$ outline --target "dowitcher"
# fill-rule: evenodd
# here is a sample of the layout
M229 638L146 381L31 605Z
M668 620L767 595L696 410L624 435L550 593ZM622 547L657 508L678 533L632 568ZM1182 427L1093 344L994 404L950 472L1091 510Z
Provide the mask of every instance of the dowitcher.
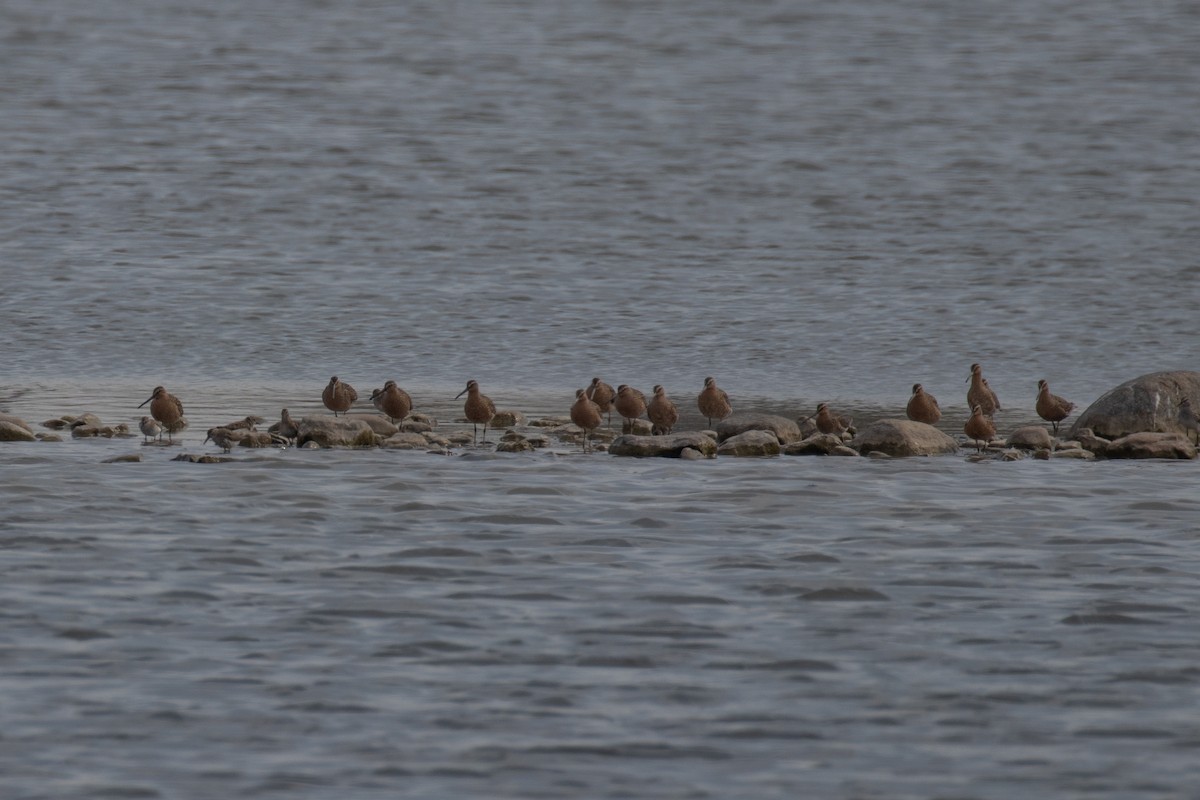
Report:
M333 376L322 393L322 401L327 408L334 412L335 417L341 412L346 413L358 396L356 390L350 385L339 380L338 376Z
M372 402L375 407L386 415L396 425L407 416L412 408L412 400L410 395L398 386L394 380L387 380L381 390L376 390L372 395Z
M584 435L583 448L586 453L589 449L590 433L601 424L602 418L600 407L588 397L585 389L578 389L576 393L576 399L570 410L570 417L573 423L583 429Z
M678 410L675 404L669 399L663 386L656 384L653 388L653 397L647 405L646 413L653 426L652 433L661 434L670 434L679 417Z
M833 434L839 436L845 432L846 428L841 419L830 410L827 403L822 402L818 404L817 410L815 416L815 420L818 430L824 434Z
M629 386L623 384L618 387L614 405L617 412L623 419L623 433L627 428L632 434L634 420L639 418L646 412L646 403L644 394L640 391Z
M969 438L976 443L977 451L980 451L996 437L996 427L984 413L981 405L974 405L971 416L964 425L964 431Z
M174 432L182 429L183 422L183 409L181 401L175 396L167 392L163 386L157 386L153 391L151 397L138 406L139 409L149 403L151 416L161 424L163 429L167 431L169 440Z
M1048 382L1043 379L1038 381L1038 394L1035 407L1039 416L1052 424L1054 435L1057 436L1059 423L1069 415L1074 408L1075 404L1051 393Z
M1200 424L1194 411L1191 405L1190 398L1184 397L1179 401L1179 419L1180 425L1184 428L1185 434L1189 431L1196 434L1195 439L1196 443L1200 445Z
M495 415L496 411L495 405L491 399L481 393L477 381L469 379L464 390L457 395L455 400L467 393L467 399L464 404L464 412L466 417L473 425L473 443L474 445L479 423L483 425L483 443L486 443L487 426Z
M912 393L906 408L906 414L910 420L921 422L934 426L941 418L940 407L935 397L924 391L923 386L918 383L912 386Z
M971 384L967 394L968 406L973 409L976 405L981 408L984 415L991 418L997 410L1001 410L1001 405L995 392L988 386L987 381L983 378L981 364L975 363L971 365L968 380Z
M610 385L604 382L598 377L594 377L586 391L589 398L599 407L602 414L607 414L609 426L611 428L611 415L613 408L613 402L616 396L616 390Z
M242 430L232 430L226 427L218 427L208 429L205 442L211 441L221 448L227 453L238 443L246 431Z
M261 417L252 415L220 427L230 430L241 430L256 431L256 425L266 421Z
M139 429L146 438L146 442L156 439L161 439L163 428L161 424L150 416L142 416L139 421Z
M714 377L705 377L704 387L697 399L697 403L700 413L707 418L709 429L713 424L713 419L721 420L732 414L732 407L726 392L717 387Z

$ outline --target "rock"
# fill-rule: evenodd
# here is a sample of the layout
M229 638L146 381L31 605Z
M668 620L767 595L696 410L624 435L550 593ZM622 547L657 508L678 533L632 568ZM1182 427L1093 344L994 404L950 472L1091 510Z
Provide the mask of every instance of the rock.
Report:
M1051 449L1054 444L1054 440L1046 429L1040 426L1027 426L1016 429L1007 438L1007 446L1026 450Z
M768 431L775 434L778 443L782 445L802 440L800 427L792 420L780 416L756 413L735 415L719 422L716 426L717 440L721 442L751 430Z
M56 419L47 420L41 423L42 427L53 430L62 430L70 426L70 420L66 418L58 418ZM6 415L0 414L0 419L3 419Z
M906 419L884 419L867 426L851 441L850 446L859 452L878 451L894 457L921 456L958 452L958 445L954 439L931 425Z
M469 444L473 444L475 440L471 432L459 431L448 434L445 438L453 445L464 446Z
M237 460L227 456L184 454L180 454L171 460L191 463L210 464L231 462Z
M691 448L706 457L716 456L717 445L712 439L697 432L687 432L662 436L642 436L629 434L621 436L614 440L609 448L610 454L618 456L652 457L656 456L669 457L679 457L685 448Z
M652 436L653 426L648 420L639 418L628 421L622 421L622 431L624 435L647 436Z
M780 449L783 455L831 455L835 449L842 446L843 440L839 435L815 433L800 441L785 445Z
M432 431L434 427L421 420L404 419L399 426L399 430L403 432L422 433L426 433Z
M829 455L857 457L860 455L857 451L850 447L845 445L839 445L832 450Z
M404 423L411 423L415 425L426 425L430 430L438 428L438 421L430 415L420 412L413 411L401 422L401 430L404 430Z
M532 427L547 428L557 427L571 424L571 420L569 416L556 416L550 417L539 418L529 421L528 425Z
M1075 437L1078 441L1080 447L1099 456L1103 456L1107 451L1108 446L1111 444L1110 440L1100 437L1095 436L1091 429L1087 428L1083 428L1077 432Z
M496 452L503 453L511 453L526 452L534 450L532 443L525 439L521 438L502 441L496 446Z
M5 413L0 413L0 422L5 422L25 430L32 434L33 432L32 428L26 421L19 417Z
M142 457L140 453L131 453L112 457L104 460L100 463L138 463L142 461Z
M1178 419L1179 401L1188 396L1195 406L1200 406L1200 372L1184 371L1172 371L1147 374L1122 384L1104 394L1080 414L1071 429L1070 436L1074 439L1082 429L1089 428L1097 435L1110 439L1116 439L1132 433L1145 432L1168 432L1185 433Z
M1006 462L1010 462L1020 460L1024 458L1024 454L1020 450L1014 449L1008 449L1000 453L999 460Z
M59 435L55 434L50 434L40 433L35 435L40 442L64 442L63 438Z
M376 435L370 426L358 417L336 417L322 416L303 417L298 424L297 445L305 446L312 442L321 447L336 447L340 446L367 447L376 445Z
M548 447L551 442L550 436L542 430L534 427L527 426L510 429L503 435L502 440L519 438L527 440L536 448ZM593 434L592 441L594 442L600 437L595 434L601 433L598 431Z
M249 448L265 448L274 446L277 440L268 431L248 431L237 441L237 446ZM279 441L286 442L281 436Z
M389 437L401 430L396 425L390 422L387 418L377 414L353 414L346 417L348 419L359 420L367 424L375 434L385 437Z
M5 420L0 420L0 442L31 442L36 441L36 438L30 430L15 423Z
M447 438L438 434L429 432L422 434L428 445L445 449L451 446L451 441Z
M503 429L525 425L526 421L525 415L521 412L513 410L498 410L490 423L490 427L494 429Z
M741 457L756 456L775 456L780 454L780 445L778 437L772 430L749 430L725 439L717 448L718 456L737 456Z
M1051 458L1061 458L1085 460L1096 460L1096 454L1087 450L1080 448L1068 448L1055 451L1051 453Z
M426 449L431 443L426 436L419 433L401 431L384 440L382 446L389 449Z
M70 427L74 428L88 426L99 428L104 426L99 417L93 413L87 412L71 420Z
M1151 459L1196 459L1198 449L1181 433L1139 432L1112 441L1108 446L1104 455L1108 458Z
M679 454L679 458L685 460L701 460L707 458L702 452L690 447L684 447Z

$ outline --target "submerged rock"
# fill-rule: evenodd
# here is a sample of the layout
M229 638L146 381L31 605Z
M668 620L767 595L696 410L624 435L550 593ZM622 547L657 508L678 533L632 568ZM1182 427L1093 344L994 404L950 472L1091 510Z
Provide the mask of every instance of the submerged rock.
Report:
M30 430L15 423L5 420L0 420L0 442L31 442L36 441L36 437Z
M1070 437L1074 438L1087 427L1099 436L1112 439L1139 432L1164 432L1185 433L1185 427L1179 420L1179 402L1187 396L1195 406L1200 407L1200 372L1184 371L1170 371L1147 374L1126 382L1105 393L1080 415L1071 429Z
M781 416L755 413L753 414L738 414L721 421L716 426L717 439L721 442L751 430L768 431L774 434L779 444L785 445L802 439L800 429L796 422Z
M111 457L102 461L102 463L138 463L142 461L142 457L140 453L130 453Z
M1141 432L1128 435L1112 441L1106 448L1105 454L1106 458L1148 459L1197 459L1197 448L1181 433Z
M892 456L923 456L958 452L958 444L954 439L931 425L906 419L884 419L871 424L861 431L850 443L850 447L861 453L876 451Z
M709 437L697 432L688 432L663 436L642 436L630 434L620 436L612 442L609 451L612 455L619 456L652 457L680 457L683 450L689 448L700 453L706 457L716 456L717 444Z
M722 456L775 456L780 454L780 444L775 432L763 430L749 430L726 439L717 447L717 455Z

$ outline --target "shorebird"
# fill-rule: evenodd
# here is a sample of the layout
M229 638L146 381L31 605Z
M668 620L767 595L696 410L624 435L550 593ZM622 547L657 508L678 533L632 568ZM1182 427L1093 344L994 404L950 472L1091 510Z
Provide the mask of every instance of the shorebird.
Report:
M713 424L713 419L721 420L732 414L732 407L726 392L717 387L714 377L705 377L704 387L697 398L697 403L700 413L707 418L709 429Z
M646 410L646 404L644 394L638 390L623 384L618 387L614 406L618 413L623 419L623 432L627 429L633 433L633 422L644 414Z
M177 397L167 392L163 386L156 386L153 391L151 397L138 406L139 409L149 403L151 416L160 423L170 439L173 432L181 430L184 424L182 403Z
M1179 401L1179 423L1184 429L1186 435L1189 431L1196 434L1195 440L1197 444L1200 444L1200 424L1194 411L1191 406L1190 398L1184 397Z
M281 418L280 422L275 423L268 428L269 433L276 434L286 440L295 440L298 436L298 428L291 416L288 409L285 408L281 410Z
M603 419L600 408L594 401L590 399L584 389L578 389L576 393L576 400L570 410L570 417L573 423L583 429L584 433L583 449L586 453L589 448L589 442L591 431L598 427Z
M251 415L226 425L220 426L230 430L241 430L256 431L256 425L266 421L261 417Z
M455 400L467 393L467 399L464 404L464 412L466 417L473 425L473 445L477 434L477 424L483 424L483 442L486 443L487 426L495 415L496 411L495 405L491 399L480 392L478 383L474 380L469 380L464 390L457 395Z
M656 384L653 388L653 396L647 405L646 412L648 418L653 425L652 433L659 434L670 434L674 426L678 421L679 417L677 406L668 397L663 386Z
M833 434L839 436L845 432L846 427L838 416L831 411L826 403L823 402L818 404L815 420L818 430L824 434Z
M163 428L160 423L149 416L142 416L139 421L139 429L146 438L147 442L154 439L161 439Z
M211 441L215 444L220 447L227 453L237 444L246 432L242 430L232 430L226 427L218 427L208 429L205 442Z
M1039 392L1036 401L1035 409L1039 416L1052 424L1054 435L1057 436L1059 423L1069 415L1076 405L1059 396L1051 394L1048 382L1043 379L1038 381Z
M616 396L616 390L610 385L604 382L598 377L594 377L586 391L588 396L600 409L601 413L607 415L609 427L611 427L611 415L613 408L613 402Z
M906 408L907 417L911 420L925 423L934 426L941 418L940 407L935 397L924 391L922 385L918 383L912 386L912 393Z
M357 392L352 386L339 380L337 376L333 376L322 393L322 401L327 408L334 412L335 418L340 412L345 413L357 399Z
M992 421L984 413L981 405L974 405L971 416L964 425L964 431L969 438L976 443L977 451L981 451L995 437L996 429Z
M413 405L411 397L407 392L399 387L394 380L387 380L382 389L374 391L371 398L374 407L387 415L390 421L397 423L405 418L411 410Z
M968 406L973 409L976 405L981 408L984 415L990 418L994 415L995 411L1001 410L1001 405L995 392L987 385L987 381L983 378L980 364L974 362L971 366L968 380L971 385L967 393Z

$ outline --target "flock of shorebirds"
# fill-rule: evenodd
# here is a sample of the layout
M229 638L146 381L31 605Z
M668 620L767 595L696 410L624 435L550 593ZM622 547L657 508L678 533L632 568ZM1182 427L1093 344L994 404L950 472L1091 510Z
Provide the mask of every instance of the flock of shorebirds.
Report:
M653 434L670 434L680 418L678 408L661 385L654 386L649 401L642 392L624 384L614 388L596 376L586 388L577 389L569 418L584 432L583 449L588 451L592 434L614 410L622 418L624 430L633 430L633 422L644 415L651 423ZM971 413L962 430L980 449L997 437L993 415L1002 408L999 399L983 375L979 363L971 364L967 400ZM164 432L169 436L185 427L182 402L159 385L139 408L149 404L150 415L142 417L139 427L145 437L160 439ZM497 414L494 402L480 390L478 382L471 379L455 399L465 396L464 415L473 426L473 443L479 438L479 426L483 427L483 441L487 442L487 428ZM396 424L414 410L411 396L390 379L370 396L371 404ZM711 429L714 422L725 419L734 411L727 392L718 387L713 377L707 377L695 403ZM1075 404L1051 393L1048 382L1040 379L1035 409L1041 418L1051 423L1056 436L1059 424L1074 410ZM905 410L909 419L934 426L943 416L937 399L919 384L914 384ZM323 404L336 415L347 412L359 398L356 389L334 375L321 393ZM841 435L849 428L851 421L834 413L826 403L820 403L812 419L820 433ZM230 432L239 427L253 429L255 418L248 419L208 431L208 438L224 448L235 436ZM271 426L271 432L285 440L295 439L298 430L287 409L282 409L280 422ZM1190 406L1185 406L1182 413L1191 414Z

